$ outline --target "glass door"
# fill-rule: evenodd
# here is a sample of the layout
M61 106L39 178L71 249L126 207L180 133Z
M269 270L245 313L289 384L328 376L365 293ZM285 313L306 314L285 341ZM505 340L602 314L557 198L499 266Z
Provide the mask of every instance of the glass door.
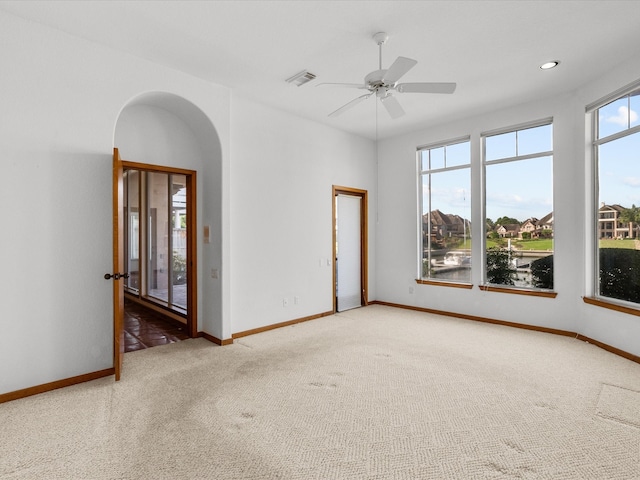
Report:
M142 171L131 169L124 172L124 186L125 250L126 266L130 276L124 288L128 293L151 301L184 315L188 313L187 268L188 263L187 259L189 218L187 214L188 182L187 175L153 171Z
M169 301L169 265L171 259L169 255L170 250L168 230L169 226L169 175L165 173L151 172L146 172L147 179L146 188L148 229L147 244L148 255L147 266L147 295L152 298L164 303Z

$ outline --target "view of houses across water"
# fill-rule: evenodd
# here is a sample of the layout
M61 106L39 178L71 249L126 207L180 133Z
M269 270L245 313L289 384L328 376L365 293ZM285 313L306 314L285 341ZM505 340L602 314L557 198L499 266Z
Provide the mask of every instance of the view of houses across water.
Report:
M423 215L423 277L460 282L470 282L472 257L471 248L472 225L469 220L454 214L446 214L437 209ZM514 286L531 286L530 266L533 261L553 254L553 211L540 218L531 217L521 222L514 218L502 217L494 221L487 219L486 231L488 248L497 247L508 252L510 264L513 273L511 276Z
M467 219L455 214L448 214L436 209L422 216L423 252L423 278L429 278L460 282L470 282L472 257L471 252L471 239L473 230L471 222ZM503 251L507 253L511 270L511 278L515 286L532 286L531 265L534 261L553 255L554 219L553 211L539 218L532 217L523 221L505 216L494 220L486 218L486 246L488 252ZM630 208L617 204L609 205L602 203L599 208L597 236L601 243L601 248L630 248L640 251L640 214L633 216L635 205ZM622 240L619 242L606 242L610 240Z

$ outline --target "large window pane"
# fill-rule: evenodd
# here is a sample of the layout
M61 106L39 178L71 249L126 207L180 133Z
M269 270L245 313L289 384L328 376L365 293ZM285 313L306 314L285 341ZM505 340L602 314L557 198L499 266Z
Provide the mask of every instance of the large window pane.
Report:
M486 228L484 278L485 284L537 289L553 289L553 233L554 229L552 156L543 154L552 151L552 124L547 124L502 134L485 137L485 220Z
M421 152L422 158L430 153L432 159L438 159L437 163L431 162L431 169L442 169L435 172L427 170L421 173L421 225L422 233L421 278L430 280L471 283L471 224L469 220L471 215L470 156L470 143L467 141L435 148Z
M598 287L599 295L610 298L632 302L640 304L640 250L639 246L640 204L640 133L635 133L599 146L598 150L599 190L598 226L597 230L598 240Z

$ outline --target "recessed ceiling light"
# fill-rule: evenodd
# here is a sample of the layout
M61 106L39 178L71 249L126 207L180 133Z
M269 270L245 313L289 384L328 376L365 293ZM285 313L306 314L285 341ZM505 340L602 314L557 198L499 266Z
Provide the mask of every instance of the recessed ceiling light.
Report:
M561 62L557 61L550 61L540 65L540 69L546 70L551 69L557 66Z

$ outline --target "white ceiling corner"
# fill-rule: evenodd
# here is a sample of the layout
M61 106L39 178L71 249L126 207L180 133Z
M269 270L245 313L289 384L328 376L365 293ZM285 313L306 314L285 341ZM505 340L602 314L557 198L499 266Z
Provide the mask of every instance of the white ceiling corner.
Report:
M418 60L418 64L401 79L407 82L458 82L454 95L397 94L407 115L391 121L382 107L378 105L380 139L429 126L444 118L451 120L491 109L562 94L600 76L636 53L633 47L640 44L640 1L526 0L496 1L467 0L397 1L253 0L235 1L2 1L0 9L115 49L124 51L233 89L238 94L276 108L368 138L375 138L376 102L373 97L335 119L326 115L360 95L362 91L336 87L316 87L320 82L363 82L364 76L378 67L378 48L371 36L378 31L386 31L391 38L383 48L383 68L387 67L400 55ZM316 74L316 79L301 87L286 83L287 78L304 69ZM562 60L559 68L544 72L537 66L552 58Z

